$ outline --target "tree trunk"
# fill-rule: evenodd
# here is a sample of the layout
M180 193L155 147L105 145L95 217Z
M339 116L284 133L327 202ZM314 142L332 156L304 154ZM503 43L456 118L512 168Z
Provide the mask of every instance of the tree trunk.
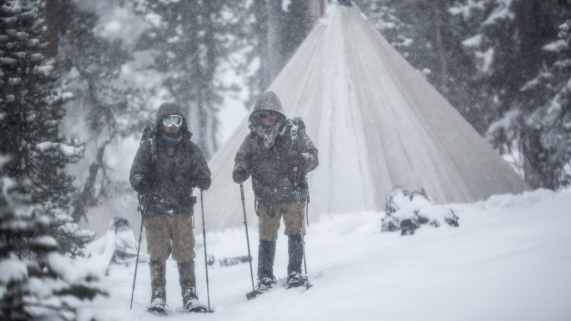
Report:
M268 30L269 72L272 82L278 74L308 35L319 16L319 2L306 0L292 0L287 8L283 8L284 0L267 0L266 4L268 13Z
M83 216L86 218L86 214L87 208L91 207L90 204L96 202L95 190L95 186L97 175L100 169L104 167L103 159L106 148L112 140L107 140L103 145L99 147L97 153L96 158L89 168L89 173L88 177L80 194L76 202L72 213L72 217L74 222L79 222Z
M46 15L47 25L48 29L46 34L47 40L49 43L48 47L44 51L44 56L51 58L55 57L58 53L59 39L59 0L46 0Z
M442 34L442 29L445 24L442 20L443 20L442 14L447 12L445 6L442 1L438 1L432 5L434 21L435 25L435 31L436 47L438 54L438 63L440 66L440 72L438 73L440 80L439 79L440 84L439 88L441 93L446 97L450 92L448 85L449 79L448 63L447 54L445 49L444 40Z

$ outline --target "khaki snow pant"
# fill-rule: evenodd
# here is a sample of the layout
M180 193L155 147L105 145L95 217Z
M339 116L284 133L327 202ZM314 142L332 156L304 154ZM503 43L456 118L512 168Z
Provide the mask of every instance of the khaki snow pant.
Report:
M192 218L190 214L166 214L162 215L157 215L146 217L144 224L146 231L147 250L151 261L156 261L165 262L171 254L174 260L180 263L192 261L196 255L194 250L195 244L195 239L192 227Z
M278 232L280 225L281 218L283 217L285 228L284 234L289 236L292 235L300 235L300 228L303 228L303 234L306 235L305 226L305 202L300 203L301 209L303 226L300 225L299 215L297 207L297 202L289 203L282 203L274 204L273 208L261 202L258 205L258 227L260 239L266 241L276 241L278 237Z

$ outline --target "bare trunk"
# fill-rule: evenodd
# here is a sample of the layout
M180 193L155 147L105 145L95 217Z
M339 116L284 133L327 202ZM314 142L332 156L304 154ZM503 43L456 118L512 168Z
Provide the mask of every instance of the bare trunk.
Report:
M433 10L433 16L435 20L436 45L438 53L438 57L440 68L440 84L439 88L442 94L446 96L450 91L448 87L449 75L447 60L447 55L444 44L444 40L442 34L443 23L442 19L442 15L444 11L441 0L432 6Z
M44 55L49 58L53 58L58 54L59 38L59 0L46 0L46 17L48 30L47 31L46 36L49 43L48 47L44 51Z
M72 217L74 222L79 222L83 216L87 221L86 213L88 208L92 206L89 205L96 202L95 187L97 176L99 172L105 165L103 161L104 154L107 147L111 141L111 138L98 148L96 159L92 163L89 168L89 173L88 177L78 198L76 202L72 213Z

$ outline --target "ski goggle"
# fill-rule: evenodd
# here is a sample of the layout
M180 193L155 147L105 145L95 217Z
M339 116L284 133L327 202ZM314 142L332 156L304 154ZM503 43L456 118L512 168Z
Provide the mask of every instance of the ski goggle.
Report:
M170 115L164 118L163 119L163 124L168 127L174 126L179 127L182 125L182 117L178 115Z
M273 116L272 117L276 115L277 113L270 111L268 112L261 112L257 114L260 119L263 119L269 116Z

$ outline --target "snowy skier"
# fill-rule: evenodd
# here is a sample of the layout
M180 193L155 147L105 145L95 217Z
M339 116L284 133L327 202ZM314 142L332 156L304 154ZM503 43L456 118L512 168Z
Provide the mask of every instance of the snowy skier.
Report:
M166 260L171 254L178 265L179 281L182 291L183 309L189 312L203 312L207 309L199 303L196 291L196 281L194 265L195 251L194 252L195 241L192 226L193 207L197 199L191 195L194 187L207 191L211 184L211 174L204 156L199 147L190 140L192 135L188 130L186 120L177 105L165 102L158 110L155 124L146 128L130 172L130 184L139 193L146 232L147 250L150 258L151 285L152 289L150 313L165 314L166 292Z
M303 285L307 285L307 276L302 275L301 268L303 258L302 229L305 236L305 203L307 202L308 188L305 174L318 166L318 152L304 130L300 130L296 121L288 120L276 94L270 91L263 94L259 97L249 118L251 131L245 139L236 154L233 175L234 182L241 184L251 176L254 193L256 198L255 204L258 217L259 243L258 270L258 291L267 291L276 281L273 270L276 243L280 223L282 216L285 224L285 235L289 235L288 245L289 261L287 273L288 287ZM298 210L302 212L301 223Z

